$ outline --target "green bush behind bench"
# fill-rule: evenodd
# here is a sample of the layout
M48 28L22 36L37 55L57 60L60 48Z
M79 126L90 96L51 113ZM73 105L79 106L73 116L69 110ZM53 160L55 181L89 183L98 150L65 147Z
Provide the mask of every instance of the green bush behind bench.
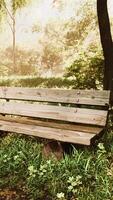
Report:
M73 89L71 88L78 89L91 89L89 88L97 89L102 86L101 82L96 85L97 84L93 84L92 86L92 79L88 81L87 79L82 80L80 77L80 81L76 80L75 78L63 77L64 78L58 77L59 78L54 77L50 78L46 78L34 76L13 76L9 77L7 76L5 77L0 77L0 86L7 86L24 87L32 87L49 88L66 88Z

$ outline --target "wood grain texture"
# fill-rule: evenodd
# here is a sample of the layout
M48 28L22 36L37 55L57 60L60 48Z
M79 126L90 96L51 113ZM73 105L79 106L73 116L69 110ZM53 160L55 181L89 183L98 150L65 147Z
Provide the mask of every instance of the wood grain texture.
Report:
M51 89L24 88L16 87L0 87L0 114L1 112L0 121L0 130L25 134L28 135L32 135L44 138L57 140L59 141L75 143L90 145L90 142L93 137L98 134L102 131L106 124L108 112L105 108L109 103L110 91L85 90L73 90ZM36 102L44 102L65 103L81 105L101 106L101 110L95 109L88 106L88 108L76 108L72 106L54 105L46 105ZM4 99L7 101L2 101ZM13 100L11 102L8 100ZM1 116L6 115L8 116Z
M104 106L110 103L109 102L110 91L106 91L88 90L76 90L58 89L44 89L30 88L12 87L0 87L0 99L6 99L25 100L37 101L46 102L50 102L69 103L79 104L92 105L97 105Z
M20 124L15 122L11 123L13 122L4 121L0 120L0 130L10 132L21 133L23 134L37 136L43 138L51 139L65 142L76 143L81 144L90 145L90 141L95 135L96 134L92 134L78 131L74 131L58 129L46 127L36 126L37 125L32 125Z
M17 103L7 102L5 103L1 103L0 106L0 113L3 114L16 115L30 117L35 117L42 118L59 120L73 122L85 124L90 124L94 125L105 126L106 124L107 115L108 111L98 110L88 109L80 108L76 108L60 106L52 106L35 104L25 103Z
M85 125L80 124L64 123L58 122L51 120L53 121L47 121L49 120L44 121L40 120L22 117L4 116L0 116L0 120L10 122L12 122L29 125L33 125L45 127L57 128L67 130L77 131L86 132L91 134L94 133L92 134L97 134L103 130L103 128L102 127L98 127Z

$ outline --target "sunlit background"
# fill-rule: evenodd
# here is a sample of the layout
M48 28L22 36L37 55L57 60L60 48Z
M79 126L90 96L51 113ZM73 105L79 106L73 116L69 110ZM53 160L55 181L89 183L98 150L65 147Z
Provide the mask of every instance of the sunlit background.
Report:
M48 22L55 21L65 21L70 18L72 17L76 17L77 20L77 11L81 4L81 2L86 1L84 0L65 0L65 5L63 9L62 10L58 10L57 7L53 6L53 0L44 0L42 1L32 0L32 3L24 8L17 12L16 17L16 41L19 46L32 49L33 48L37 48L38 44L38 39L42 36L43 32L43 30L42 33L38 32L40 33L33 32L33 25L38 24L39 24L42 30L45 27ZM10 45L12 44L12 35L9 27L7 23L4 26L4 28L0 34L0 43L1 48L5 48ZM109 12L110 16L113 16L113 1L109 0L108 0L108 4Z
M12 21L8 14L4 19L0 27L0 62L1 74L10 75L13 73L12 67L14 63L13 57L15 53L15 63L17 74L21 75L29 74L41 76L63 76L65 72L66 67L71 66L77 59L81 53L85 53L88 55L94 56L94 52L101 52L101 47L99 31L97 20L96 0L91 1L89 0L31 0L28 4L21 8L16 11L15 18L16 25L15 26L15 48L15 52L14 54L13 47L13 37L10 25L12 26ZM113 13L113 1L108 0L108 9L110 17L111 27L111 31L113 31L113 25L112 21ZM7 6L10 12L11 12L10 0L6 0Z

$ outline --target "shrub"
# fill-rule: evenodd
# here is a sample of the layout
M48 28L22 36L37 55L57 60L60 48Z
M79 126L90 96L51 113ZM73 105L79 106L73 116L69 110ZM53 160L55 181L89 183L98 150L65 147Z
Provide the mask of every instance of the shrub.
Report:
M73 80L69 80L66 78L46 78L34 76L17 76L13 77L14 76L10 77L2 77L0 80L0 86L8 86L29 87L41 87L46 88L44 87L53 88L70 88L74 87L74 82Z
M78 57L71 66L67 67L65 74L66 79L71 77L74 81L75 79L75 86L76 88L89 89L91 88L96 89L102 88L103 82L103 77L104 61L101 52L91 52L93 53L86 52L85 54L85 52L81 54Z

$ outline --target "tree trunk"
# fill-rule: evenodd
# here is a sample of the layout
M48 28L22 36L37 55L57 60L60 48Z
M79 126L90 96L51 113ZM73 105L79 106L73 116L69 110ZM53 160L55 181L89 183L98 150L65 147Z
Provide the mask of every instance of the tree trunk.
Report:
M15 75L16 73L16 60L15 53L16 47L15 49L16 41L15 34L16 36L15 27L15 14L13 14L13 28L12 32L13 40L13 71Z
M107 4L107 0L97 0L97 11L99 27L101 43L102 44L103 52L105 60L104 76L103 85L104 89L113 91L113 45L111 33L110 27L110 23L109 18Z

